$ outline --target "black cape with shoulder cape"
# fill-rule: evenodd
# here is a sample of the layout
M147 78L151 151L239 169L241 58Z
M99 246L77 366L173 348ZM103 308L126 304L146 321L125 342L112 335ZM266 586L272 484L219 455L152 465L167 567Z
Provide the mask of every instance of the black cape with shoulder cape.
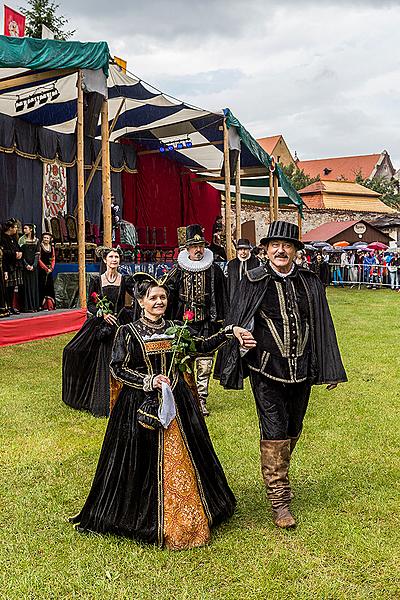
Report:
M306 269L298 268L298 274L305 288L309 305L311 340L311 361L310 384L326 384L344 382L348 380L343 366L332 319L323 286L315 274ZM248 272L239 285L233 301L231 311L225 323L237 325L252 330L254 316L262 301L266 292L270 276L267 266L263 265ZM221 370L218 375L221 385L228 389L243 389L243 379L248 376L247 368L240 356L240 348L236 339L229 342L221 351Z

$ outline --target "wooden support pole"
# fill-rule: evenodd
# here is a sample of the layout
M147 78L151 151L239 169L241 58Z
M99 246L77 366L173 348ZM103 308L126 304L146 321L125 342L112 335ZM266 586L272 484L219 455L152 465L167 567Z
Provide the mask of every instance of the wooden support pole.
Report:
M225 193L225 224L226 246L227 257L230 261L233 257L232 248L232 229L231 206L230 181L230 171L229 150L228 129L224 118L223 125L224 156Z
M112 227L111 204L111 192L110 169L110 155L109 138L108 115L108 99L104 98L102 103L101 114L101 138L102 144L101 148L102 162L102 184L103 206L103 242L105 246L110 247L112 246Z
M101 161L102 155L102 148L98 153L94 164L91 169L91 171L86 181L85 186L85 195L87 194L88 190ZM123 99L113 120L109 129L108 136L109 138L114 129L126 99Z
M300 212L298 209L297 214L298 220L299 234L299 238L301 241L302 237L302 217Z
M276 171L274 171L273 178L273 188L274 195L273 193L274 200L273 204L274 208L274 221L278 220L279 201L278 178Z
M272 172L270 170L269 175L269 221L271 224L274 219L274 197L273 182L274 176Z
M82 84L82 71L78 71L78 79L77 83L78 91L77 124L77 180L78 184L77 205L78 235L78 261L79 283L79 291L80 307L86 309L87 305L86 292L85 246L85 205L84 182L84 104Z
M241 238L241 189L240 166L240 152L237 159L236 172L235 186L236 198L236 241Z

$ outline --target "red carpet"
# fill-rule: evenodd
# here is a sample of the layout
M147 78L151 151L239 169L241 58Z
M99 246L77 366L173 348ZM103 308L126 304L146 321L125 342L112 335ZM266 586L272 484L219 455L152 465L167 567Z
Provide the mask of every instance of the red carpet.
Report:
M61 311L52 311L38 314L34 316L20 315L3 319L0 320L0 346L7 346L45 338L65 333L76 331L81 327L86 318L86 310L76 309Z

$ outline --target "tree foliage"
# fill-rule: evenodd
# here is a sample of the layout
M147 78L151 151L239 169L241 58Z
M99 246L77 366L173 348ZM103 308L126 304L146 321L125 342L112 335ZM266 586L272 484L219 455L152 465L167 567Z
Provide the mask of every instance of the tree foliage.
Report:
M283 171L286 176L291 182L293 186L297 191L320 180L320 176L313 178L309 176L305 173L303 169L299 169L295 164L291 163L290 164L282 167Z
M381 200L389 206L396 209L400 209L400 203L399 182L393 179L388 179L383 177L379 177L371 179L363 179L361 171L356 174L355 182L381 194Z
M20 8L20 10L26 17L26 36L36 38L42 38L42 25L46 26L55 34L55 39L62 40L68 40L75 32L75 30L68 31L64 29L69 20L63 16L56 15L59 5L49 0L27 0L28 8Z

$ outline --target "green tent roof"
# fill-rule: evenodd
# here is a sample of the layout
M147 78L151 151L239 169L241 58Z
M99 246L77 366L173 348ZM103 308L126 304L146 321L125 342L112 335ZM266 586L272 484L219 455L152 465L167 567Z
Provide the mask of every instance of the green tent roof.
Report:
M74 68L79 69L102 69L107 77L110 54L107 42L87 42L69 41L29 38L16 38L0 35L0 68L26 68L32 70L44 70Z

